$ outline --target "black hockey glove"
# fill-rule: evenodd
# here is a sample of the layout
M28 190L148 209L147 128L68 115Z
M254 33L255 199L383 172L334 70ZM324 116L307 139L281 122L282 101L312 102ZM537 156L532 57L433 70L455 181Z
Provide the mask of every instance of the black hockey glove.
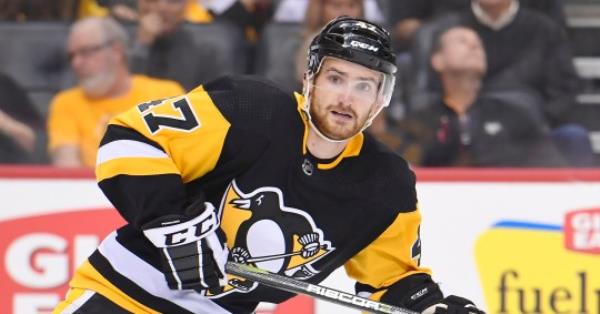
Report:
M422 312L422 314L486 314L482 310L478 309L471 301L464 298L452 295L450 295L444 299L440 302L429 307Z
M216 216L214 205L201 201L193 204L188 208L185 215L169 215L154 220L142 226L143 233L153 245L160 249L162 268L169 288L179 290L187 289L202 290L207 290L214 294L221 292L226 283L225 265L227 261L228 253L227 247L219 237L218 232L222 232L219 228L219 222Z
M472 302L463 298L451 295L445 298L444 297L438 285L431 278L428 274L415 274L404 278L389 287L387 292L382 296L380 301L400 306L425 314L485 314L484 312L476 308Z

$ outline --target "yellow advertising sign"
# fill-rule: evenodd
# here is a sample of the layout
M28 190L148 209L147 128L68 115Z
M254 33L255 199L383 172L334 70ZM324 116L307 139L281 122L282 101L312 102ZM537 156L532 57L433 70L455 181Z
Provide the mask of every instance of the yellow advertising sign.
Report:
M476 243L475 252L477 265L489 313L600 313L600 252L600 244L594 241L600 232L600 226L593 226L576 221L572 223L571 218L578 216L571 213L565 217L565 226L539 224L507 221L499 223L479 237ZM585 238L589 240L585 250L576 250L573 241L582 241L582 232L586 234ZM579 228L579 236L573 227L584 226L585 230ZM594 215L600 214L600 210L592 210ZM586 215L591 212L587 209Z

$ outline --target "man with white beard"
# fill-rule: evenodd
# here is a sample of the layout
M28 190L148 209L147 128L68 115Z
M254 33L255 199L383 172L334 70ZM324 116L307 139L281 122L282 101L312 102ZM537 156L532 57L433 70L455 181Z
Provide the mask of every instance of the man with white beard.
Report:
M111 117L149 99L162 99L183 93L182 87L174 81L156 79L141 75L133 75L129 72L126 50L128 37L124 29L112 19L104 18L89 18L78 21L72 26L67 46L69 60L77 80L77 86L58 93L51 102L48 121L49 151L53 165L65 167L94 167L96 160L96 152L108 121Z

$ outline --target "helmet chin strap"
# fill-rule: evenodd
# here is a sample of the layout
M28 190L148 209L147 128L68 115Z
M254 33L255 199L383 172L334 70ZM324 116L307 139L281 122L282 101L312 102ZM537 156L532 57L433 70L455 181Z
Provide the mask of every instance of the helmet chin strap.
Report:
M363 126L360 130L348 137L344 139L339 140L333 139L324 134L314 123L312 117L310 113L311 99L311 89L313 81L313 76L307 73L306 76L306 83L303 89L304 100L304 104L302 107L308 119L309 124L311 128L318 136L327 141L333 143L340 143L345 142L352 138L363 131L371 125L372 121L377 114L382 110L383 106L379 106L377 110L371 113L369 117L365 122Z

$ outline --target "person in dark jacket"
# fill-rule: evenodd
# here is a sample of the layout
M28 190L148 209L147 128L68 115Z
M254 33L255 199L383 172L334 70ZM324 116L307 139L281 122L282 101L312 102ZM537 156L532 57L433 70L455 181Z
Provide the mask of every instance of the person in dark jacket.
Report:
M416 30L423 24L430 20L449 13L464 10L468 10L472 4L472 0L422 0L418 1L410 0L395 0L390 2L390 8L388 18L390 23L393 27L396 43L404 46L411 40ZM565 26L565 13L560 0L519 0L520 5L544 14L560 24Z
M43 141L45 141L44 122L42 117L30 100L25 90L21 87L10 77L4 73L0 73L0 163L42 163L47 161Z
M185 20L184 16L187 0L160 0L156 1L138 0L138 6L139 16L137 32L130 59L132 72L144 74L155 77L173 80L179 83L187 90L215 77L215 73L220 73L214 67L210 57L215 54L211 47L200 47L196 45L192 34L183 27Z
M476 32L468 28L456 26L441 33L435 45L431 63L441 82L443 93L439 103L434 103L422 110L413 113L406 118L402 125L418 148L413 156L406 156L419 166L464 166L497 167L541 166L564 166L563 159L549 139L547 130L541 122L520 104L514 104L500 98L487 97L479 92L488 66L485 51Z

